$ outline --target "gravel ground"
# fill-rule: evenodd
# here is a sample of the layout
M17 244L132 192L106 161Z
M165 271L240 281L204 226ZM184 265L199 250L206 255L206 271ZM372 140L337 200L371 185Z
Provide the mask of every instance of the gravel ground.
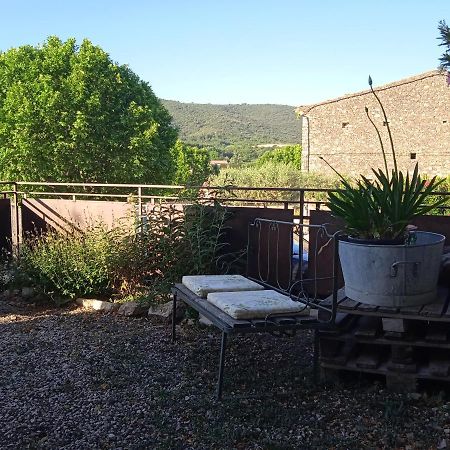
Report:
M179 327L179 342L174 346L170 341L170 326L152 323L145 318L134 319L88 312L79 308L58 309L37 307L20 302L0 300L0 449L50 448L79 449L279 449L444 448L450 441L450 400L447 394L439 393L439 388L416 395L389 394L381 384L362 378L343 380L337 385L314 386L311 382L311 336L306 331L293 338L275 338L268 335L233 337L230 342L226 371L225 392L230 398L221 403L214 401L219 335L214 330L185 325Z

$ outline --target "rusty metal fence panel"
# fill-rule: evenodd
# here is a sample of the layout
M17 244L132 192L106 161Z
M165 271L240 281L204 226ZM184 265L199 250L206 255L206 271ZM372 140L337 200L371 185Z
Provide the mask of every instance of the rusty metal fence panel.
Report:
M24 229L29 230L38 225L44 227L52 224L72 222L71 215L61 214L61 208L56 206L55 200L65 203L75 216L80 215L84 205L95 205L95 217L107 217L106 223L111 220L111 209L131 210L136 220L141 221L145 216L145 204L189 202L193 193L203 201L218 201L224 205L260 208L273 208L292 211L292 220L301 223L309 223L312 212L326 210L326 194L332 189L324 189L265 187L247 187L231 186L223 187L123 184L78 183L16 182L1 181L0 185L4 186L2 193L4 199L11 202L9 223L0 236L0 243L9 232L14 246L19 243ZM442 210L442 215L448 215L450 210L450 192L441 192L435 194L448 196L449 201Z

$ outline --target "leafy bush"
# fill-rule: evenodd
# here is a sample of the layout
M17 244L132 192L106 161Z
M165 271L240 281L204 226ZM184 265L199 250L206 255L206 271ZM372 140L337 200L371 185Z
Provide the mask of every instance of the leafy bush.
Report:
M176 163L176 170L173 181L176 185L186 185L199 186L212 174L213 169L210 163L210 155L208 150L187 145L178 140L177 142L171 151Z
M82 232L73 231L69 233L52 231L28 236L21 248L20 257L14 263L15 285L32 285L58 303L80 296L138 296L157 297L168 292L170 285L179 280L184 275L216 272L216 262L224 245L222 241L226 211L221 206L207 206L195 203L190 205L157 205L149 215L148 219L134 234L122 226L109 230L101 223Z
M83 232L62 232L52 231L30 235L21 247L20 256L16 263L16 281L23 283L32 283L57 302L66 298L75 298L76 296L109 295L119 288L123 280L120 269L127 266L131 255L128 250L131 237L125 234L120 227L109 231L101 224L90 228Z
M139 238L146 250L146 260L147 272L145 284L156 295L166 292L172 283L179 281L183 275L198 274L213 274L218 272L218 261L225 245L223 238L225 229L226 209L217 204L211 206L195 203L190 205L157 205L151 212Z
M337 177L326 176L318 173L308 173L302 172L290 165L273 162L268 162L259 167L251 166L222 169L218 175L210 178L209 184L213 186L236 186L259 187L279 187L296 189L303 188L315 188L319 189L336 188L340 185ZM263 191L233 191L236 196L240 198L248 198L291 201L298 201L298 193L294 192L270 191ZM306 200L326 200L326 193L316 192L307 194Z
M280 163L290 165L295 168L299 170L301 169L301 145L295 145L293 146L287 146L270 150L261 155L255 162L256 167L260 167L271 162L276 163Z
M441 179L441 183L438 188L437 191L444 193L448 193L449 195L444 195L434 194L427 197L425 202L428 206L439 201L440 205L432 209L428 214L435 215L449 215L450 213L450 175L445 178Z

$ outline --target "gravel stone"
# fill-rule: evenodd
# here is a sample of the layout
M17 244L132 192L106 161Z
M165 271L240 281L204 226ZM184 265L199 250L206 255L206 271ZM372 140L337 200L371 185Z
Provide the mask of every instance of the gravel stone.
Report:
M434 448L448 444L450 402L448 396L440 391L443 387L433 383L422 397L412 398L407 395L388 392L380 382L349 374L334 385L312 383L312 332L301 332L292 338L276 338L268 334L230 336L225 372L224 401L219 403L214 400L220 334L212 328L177 325L178 341L172 344L169 325L153 323L145 317L130 318L114 314L99 314L72 305L61 309L31 305L23 301L7 299L0 302L0 448L6 449L295 449Z

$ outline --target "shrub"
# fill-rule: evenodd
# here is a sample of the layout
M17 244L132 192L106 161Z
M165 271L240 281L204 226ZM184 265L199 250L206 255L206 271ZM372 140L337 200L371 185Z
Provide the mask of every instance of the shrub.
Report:
M167 204L157 205L151 212L139 238L142 245L146 250L146 261L147 271L145 285L157 296L165 293L174 282L179 281L183 275L200 274L213 274L218 272L219 268L218 264L220 256L226 244L223 240L225 228L224 224L227 216L226 210L218 204L211 206L196 203L188 205L171 205Z
M294 145L292 146L287 146L270 150L264 153L255 161L255 166L260 167L271 162L276 163L280 163L290 165L295 168L299 170L301 169L301 150L302 150L300 145Z
M134 232L121 226L109 230L100 223L82 232L77 231L65 232L49 231L28 236L21 247L20 256L14 263L14 284L19 285L32 285L58 303L81 296L146 297L151 300L167 293L171 284L181 280L182 275L215 273L217 260L223 247L223 233L226 210L218 205L208 206L196 203L189 205L157 205L148 216L148 220Z
M448 193L448 195L442 195L434 194L429 196L426 200L426 204L433 204L437 202L443 202L437 207L432 209L428 214L437 215L450 215L450 175L443 179L441 177L442 182L439 186L437 192Z
M209 184L213 186L236 186L259 187L282 187L295 189L304 188L315 188L319 189L336 188L339 184L337 177L326 176L318 173L305 173L288 164L274 162L270 161L258 167L252 166L222 169L217 176L210 178ZM248 198L291 201L298 201L298 193L294 192L268 191L233 191L236 196L240 198ZM314 193L307 193L306 199L319 201L327 198L325 193L316 192Z
M177 141L171 152L176 164L176 171L173 180L174 184L188 185L195 186L200 186L213 172L213 168L210 163L210 156L207 149L190 146L179 141Z
M37 233L28 237L21 247L20 256L16 263L16 280L20 283L31 283L35 285L47 295L58 302L66 298L75 298L76 296L109 295L119 288L122 282L123 275L120 269L126 267L130 256L128 245L131 238L120 227L108 231L104 225L99 224L81 232L73 231L69 233L65 232L49 231L45 233Z

